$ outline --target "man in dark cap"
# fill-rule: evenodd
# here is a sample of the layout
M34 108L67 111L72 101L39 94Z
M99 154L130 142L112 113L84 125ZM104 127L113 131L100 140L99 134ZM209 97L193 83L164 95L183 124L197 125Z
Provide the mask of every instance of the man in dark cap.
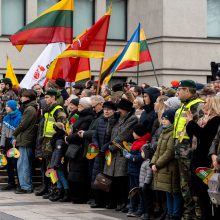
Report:
M191 80L182 80L179 84L178 90L177 91L178 97L182 103L182 106L176 111L174 125L175 152L175 156L178 161L179 168L180 174L180 180L181 190L184 201L184 209L183 218L184 220L193 219L201 219L201 212L199 212L199 207L197 203L197 198L195 197L191 187L191 170L190 168L193 150L191 145L192 143L192 137L189 137L186 132L186 123L187 125L186 114L189 110L193 115L193 120L197 121L203 114L202 107L203 109L203 101L197 98L196 93L196 83Z
M31 174L32 169L33 149L35 146L35 141L37 129L36 127L37 119L37 112L36 93L32 90L25 90L21 96L21 100L24 110L20 125L15 129L13 133L14 139L12 143L14 147L17 146L19 147L20 155L17 162L17 170L19 182L20 187L16 189L16 194L32 193L33 189L32 180L32 172Z
M47 106L47 108L44 113L44 124L42 128L41 134L42 134L41 140L42 152L41 159L42 157L42 174L44 175L45 172L50 162L52 154L52 147L50 143L51 139L55 132L54 127L53 125L57 122L62 122L60 123L66 124L66 115L64 112L63 107L57 104L57 99L58 91L54 89L50 89L46 91L45 95L45 99ZM48 179L44 178L43 177L44 183L42 189L41 189L35 193L36 196L40 196L43 195L48 192L48 188L49 184ZM49 196L45 198L49 198Z
M57 78L55 81L56 85L57 84L59 88L59 90L62 96L64 101L69 98L69 95L66 90L65 87L66 82L65 79L61 78Z
M81 84L78 83L74 85L73 88L74 94L79 97L80 97L81 94L84 88L85 87Z
M17 101L18 99L17 95L15 93L12 88L12 82L10 78L4 78L0 80L0 111L0 128L1 126L2 120L5 114L5 110L6 102L10 100L14 100Z

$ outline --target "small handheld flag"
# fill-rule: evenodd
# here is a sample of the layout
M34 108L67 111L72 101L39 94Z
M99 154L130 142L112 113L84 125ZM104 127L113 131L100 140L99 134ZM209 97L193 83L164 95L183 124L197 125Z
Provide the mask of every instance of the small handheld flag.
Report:
M131 151L131 143L129 143L125 141L123 141L123 145L125 149L129 152Z
M21 157L20 156L20 153L17 148L13 148L15 147L12 148L7 151L7 157L12 158L12 157L17 158Z
M7 161L6 157L2 154L0 154L0 166L6 166L7 165Z
M214 170L206 167L200 167L198 168L197 168L195 172L197 176L201 179L202 179L205 184L208 184L209 181L214 173L215 173Z
M90 160L95 158L98 154L99 153L99 149L95 144L91 143L90 145L89 143L88 150L88 151L86 155L86 158Z
M52 169L48 169L45 174L47 177L50 177L52 183L55 184L58 180L57 174L56 170L55 170L51 168Z
M112 159L112 155L109 149L105 154L105 158L108 166L110 166Z

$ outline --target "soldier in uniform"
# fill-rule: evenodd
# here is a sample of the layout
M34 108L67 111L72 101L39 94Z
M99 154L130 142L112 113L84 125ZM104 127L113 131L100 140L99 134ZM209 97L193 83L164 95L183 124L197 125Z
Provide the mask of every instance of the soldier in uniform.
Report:
M191 111L193 115L193 120L197 121L203 114L202 108L203 106L203 101L197 98L196 93L196 85L194 81L190 80L182 80L179 85L177 93L179 98L182 102L182 106L176 111L174 125L175 152L175 156L178 161L179 168L180 174L180 182L181 190L184 201L184 205L183 220L201 219L201 211L199 207L197 202L197 198L194 196L193 191L191 185L191 170L190 168L192 156L192 137L189 137L186 132L186 126L187 122L186 119L187 115L187 111Z

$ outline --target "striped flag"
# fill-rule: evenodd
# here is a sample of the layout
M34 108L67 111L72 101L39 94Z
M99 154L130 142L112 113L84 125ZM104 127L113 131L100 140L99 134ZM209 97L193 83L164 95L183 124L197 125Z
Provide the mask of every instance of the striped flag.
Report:
M46 44L58 42L63 42L69 44L72 42L73 34L73 16L74 0L62 0L44 12L36 19L22 28L17 32L9 38L12 44L21 52L23 45L30 44Z

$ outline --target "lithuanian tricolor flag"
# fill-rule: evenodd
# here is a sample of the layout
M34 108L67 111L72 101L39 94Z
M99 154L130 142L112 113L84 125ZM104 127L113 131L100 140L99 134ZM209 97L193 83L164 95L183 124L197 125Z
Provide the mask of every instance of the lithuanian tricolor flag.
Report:
M100 19L88 30L87 30L73 40L72 44L68 46L66 50L57 57L57 59L61 58L72 57L96 58L103 58L106 45L106 42L107 38L110 19L111 14L112 10L112 7L110 7L109 11ZM56 60L52 63L51 67L53 67Z
M63 42L69 44L72 42L73 34L73 16L74 0L62 0L44 12L36 19L22 28L17 32L9 38L12 44L21 52L23 45L30 44L46 44L58 42Z

